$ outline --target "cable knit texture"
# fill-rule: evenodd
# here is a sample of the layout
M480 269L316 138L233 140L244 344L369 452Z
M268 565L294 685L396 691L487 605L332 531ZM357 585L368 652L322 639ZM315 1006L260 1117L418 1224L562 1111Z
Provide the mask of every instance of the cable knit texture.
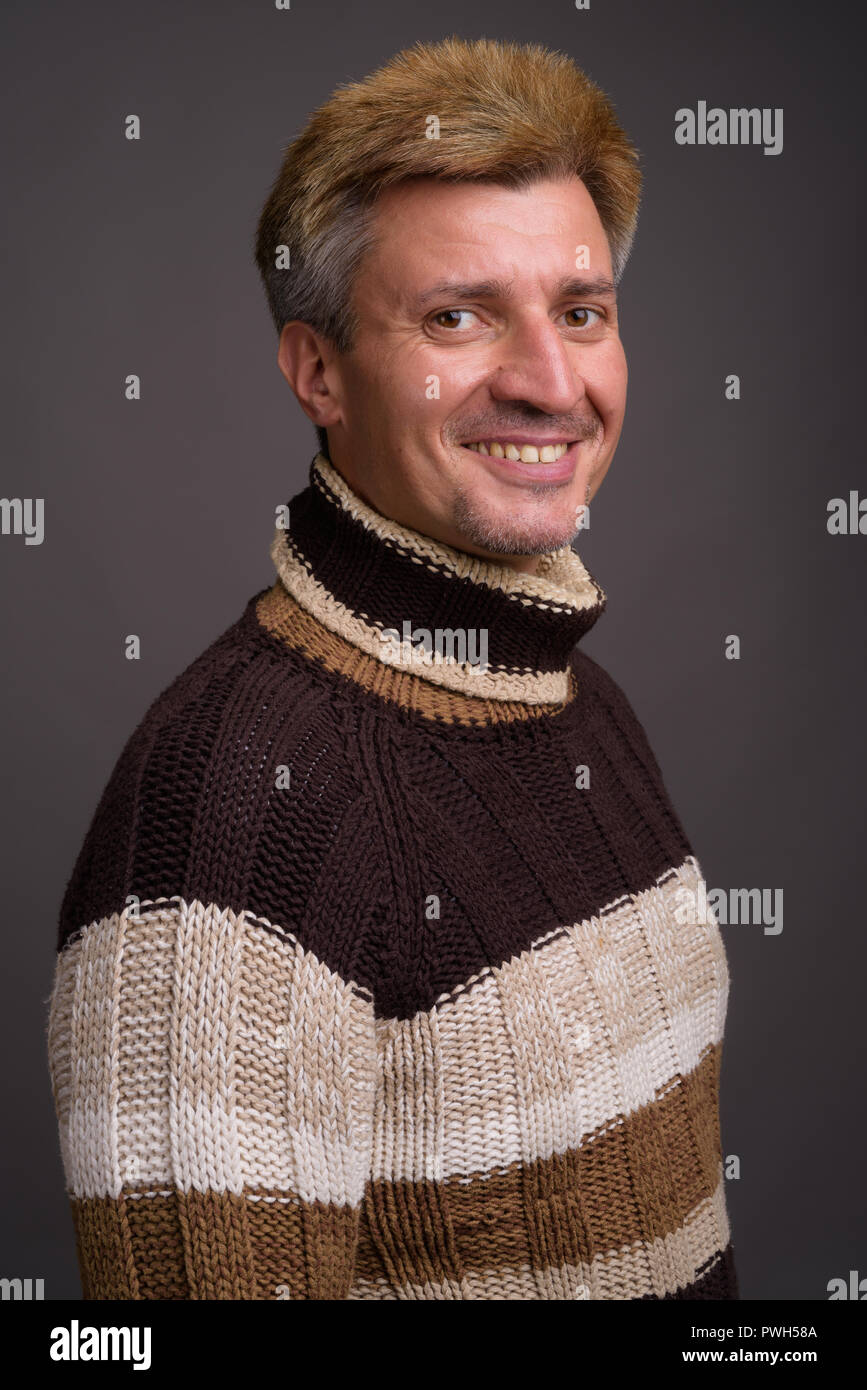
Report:
M738 1297L724 1190L717 1096L729 975L715 917L683 910L702 891L702 875L641 726L619 687L578 645L605 607L605 595L569 546L544 557L534 577L463 554L383 517L359 497L320 453L272 539L276 581L249 600L240 618L157 698L123 749L96 810L64 896L47 1030L48 1060L86 1299L728 1299Z

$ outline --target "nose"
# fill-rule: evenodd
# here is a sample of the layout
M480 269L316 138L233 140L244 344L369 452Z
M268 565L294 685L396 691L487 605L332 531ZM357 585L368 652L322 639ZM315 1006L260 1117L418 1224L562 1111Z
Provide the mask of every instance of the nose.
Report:
M565 414L572 411L585 394L584 382L578 369L579 345L567 344L553 322L544 314L527 320L517 326L502 340L499 357L490 382L491 394L497 400L524 401L549 414Z

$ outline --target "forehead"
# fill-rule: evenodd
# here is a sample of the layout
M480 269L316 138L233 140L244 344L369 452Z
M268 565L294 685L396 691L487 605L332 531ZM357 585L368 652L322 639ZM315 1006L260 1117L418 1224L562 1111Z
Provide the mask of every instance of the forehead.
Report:
M375 243L366 261L369 274L397 289L405 286L420 289L428 279L440 279L448 271L480 277L500 270L518 278L538 270L560 275L575 267L578 245L587 246L591 268L598 274L610 275L611 265L607 237L592 199L582 180L573 177L538 180L521 190L490 182L428 178L410 179L383 191L374 206Z

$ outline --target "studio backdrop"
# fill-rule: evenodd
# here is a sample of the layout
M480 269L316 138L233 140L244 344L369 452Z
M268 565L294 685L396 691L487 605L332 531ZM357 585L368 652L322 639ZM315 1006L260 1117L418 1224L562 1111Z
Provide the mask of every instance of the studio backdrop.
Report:
M862 56L850 6L703 0L405 4L154 3L131 9L96 1L14 8L3 15L6 232L4 283L3 653L4 890L2 1278L43 1280L46 1299L81 1298L43 1038L61 898L93 810L126 739L157 695L274 578L268 554L277 508L305 486L317 436L276 366L277 341L252 255L256 220L286 145L339 83L359 79L413 42L454 35L539 43L567 54L606 92L640 153L643 187L636 239L619 291L620 328L629 366L628 406L619 448L576 548L607 594L607 608L584 645L623 687L643 723L712 891L732 976L720 1090L726 1189L742 1299L825 1300L867 1276L863 1171L864 981L865 590L867 479L857 405L862 393Z

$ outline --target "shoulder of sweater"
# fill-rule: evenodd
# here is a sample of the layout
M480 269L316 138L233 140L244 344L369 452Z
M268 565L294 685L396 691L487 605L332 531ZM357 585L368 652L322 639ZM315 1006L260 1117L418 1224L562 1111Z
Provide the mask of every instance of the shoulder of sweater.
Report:
M583 687L596 706L609 716L641 731L642 736L646 738L646 733L629 698L622 687L609 671L580 647L576 647L572 654L572 667L578 679L579 689Z
M628 746L638 765L642 768L648 786L665 802L667 814L673 819L687 852L692 852L684 826L672 801L667 782L650 740L648 732L623 689L605 668L586 653L576 648L572 655L573 668L585 692L584 699L594 710L600 737L605 738L606 732L613 733Z
M572 653L573 668L578 679L579 689L584 689L583 702L592 709L599 735L604 738L606 729L623 739L630 747L650 778L661 788L665 787L662 771L651 744L648 732L622 687L604 667L579 648Z
M249 599L242 613L175 676L153 700L125 747L144 737L151 737L179 718L188 719L193 710L212 711L224 706L227 700L246 702L264 701L278 697L284 701L286 715L304 707L296 702L303 696L319 693L323 702L334 708L334 684L316 664L280 641L259 624L255 615L256 603L269 589L259 591Z
M153 701L121 750L94 812L62 899L57 946L61 949L83 928L137 903L173 899L211 904L273 924L289 934L301 925L314 949L324 928L310 906L327 878L330 892L345 894L340 909L347 921L360 920L379 900L383 828L356 746L351 702L337 698L333 683L310 662L271 639L257 624L253 610L257 593L236 621L202 651Z

